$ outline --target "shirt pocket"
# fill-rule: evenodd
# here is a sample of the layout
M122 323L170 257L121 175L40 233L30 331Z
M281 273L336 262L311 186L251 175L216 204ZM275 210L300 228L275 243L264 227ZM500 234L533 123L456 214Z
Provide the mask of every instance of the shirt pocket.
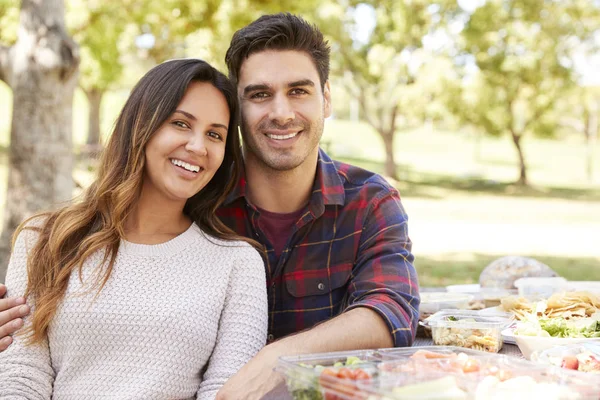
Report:
M353 262L345 262L314 269L304 269L286 273L283 276L287 290L292 297L299 298L304 298L312 296L325 297L328 304L332 301L335 303L342 300L347 290L339 290L346 287L352 273ZM330 294L341 292L330 300Z

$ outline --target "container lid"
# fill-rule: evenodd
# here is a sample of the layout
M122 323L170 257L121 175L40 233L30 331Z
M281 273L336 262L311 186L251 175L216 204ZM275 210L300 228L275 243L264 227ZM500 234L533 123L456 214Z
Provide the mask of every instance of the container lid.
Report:
M420 295L421 301L421 305L426 304L452 303L456 303L458 304L471 301L474 297L473 295L466 293L439 292L438 292L421 292Z
M467 310L443 310L434 314L425 320L426 325L433 328L438 327L451 327L472 329L493 328L503 329L511 324L514 318L514 314L502 312L481 314L479 311Z
M564 278L560 277L526 277L517 279L514 283L515 287L519 288L520 287L529 285L534 286L543 285L560 286L558 287L566 286L568 281Z

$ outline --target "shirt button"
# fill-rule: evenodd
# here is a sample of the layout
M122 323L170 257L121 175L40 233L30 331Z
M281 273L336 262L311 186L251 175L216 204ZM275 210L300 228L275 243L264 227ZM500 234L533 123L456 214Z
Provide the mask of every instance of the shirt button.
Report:
M268 337L268 341L270 342L274 341L274 336L273 334L269 334Z
M319 283L317 286L318 289L322 291L325 289L325 285L323 283Z

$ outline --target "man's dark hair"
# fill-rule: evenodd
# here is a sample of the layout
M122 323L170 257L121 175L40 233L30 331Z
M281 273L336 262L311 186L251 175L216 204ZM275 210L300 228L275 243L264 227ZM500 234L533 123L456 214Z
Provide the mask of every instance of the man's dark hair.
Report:
M311 57L319 74L321 86L329 79L330 48L322 33L317 27L298 16L287 13L279 13L270 15L264 15L245 27L239 30L234 34L226 54L225 59L229 72L229 76L233 84L237 86L241 65L250 55L267 50L288 50L303 51Z

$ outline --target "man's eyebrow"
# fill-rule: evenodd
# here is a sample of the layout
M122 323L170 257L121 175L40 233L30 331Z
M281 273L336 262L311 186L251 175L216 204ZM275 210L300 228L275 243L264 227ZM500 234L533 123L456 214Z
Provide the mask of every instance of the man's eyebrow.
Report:
M269 90L270 88L270 86L266 84L253 84L246 86L243 91L244 95L254 91L261 90Z
M308 79L302 79L304 80L300 80L288 83L288 87L292 87L309 86L313 87L316 85L315 84L312 80Z

